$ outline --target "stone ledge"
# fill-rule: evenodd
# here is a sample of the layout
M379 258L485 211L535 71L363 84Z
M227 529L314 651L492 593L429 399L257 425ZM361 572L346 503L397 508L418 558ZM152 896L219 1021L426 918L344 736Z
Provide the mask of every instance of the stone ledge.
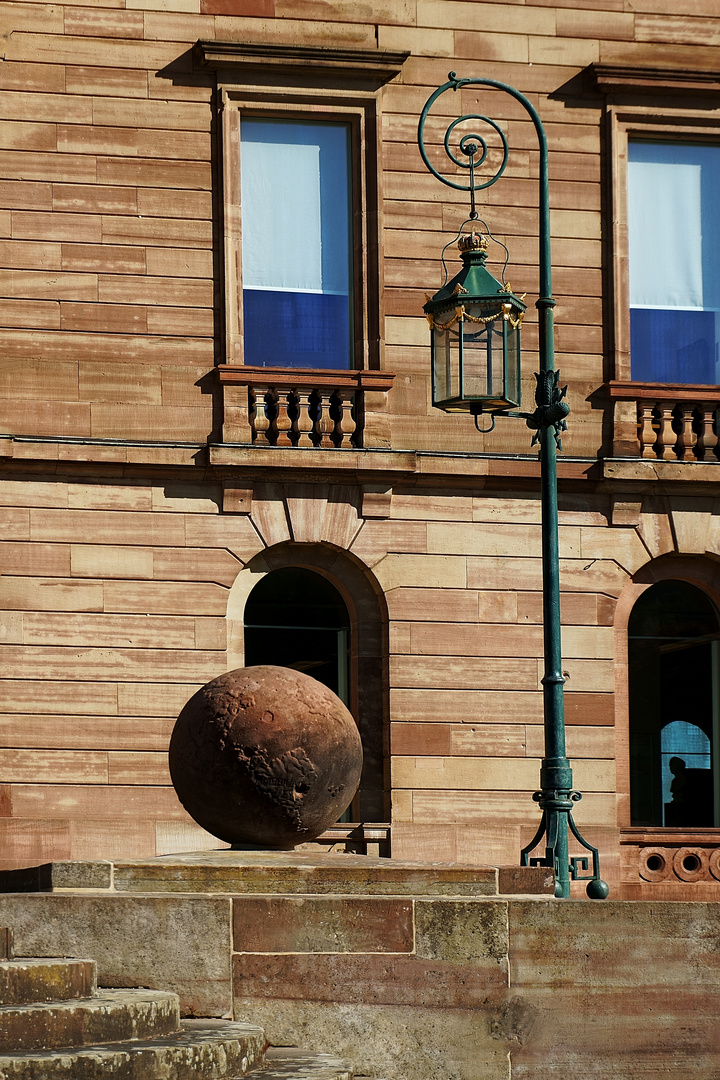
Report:
M552 876L542 867L480 867L460 864L414 863L364 856L302 852L221 849L162 856L150 859L109 862L57 862L16 870L0 871L0 892L59 892L85 890L95 892L174 894L210 893L217 895L273 894L397 896L486 896L553 893Z
M0 892L50 892L81 889L106 890L112 888L113 864L107 861L59 861L23 868L0 871Z

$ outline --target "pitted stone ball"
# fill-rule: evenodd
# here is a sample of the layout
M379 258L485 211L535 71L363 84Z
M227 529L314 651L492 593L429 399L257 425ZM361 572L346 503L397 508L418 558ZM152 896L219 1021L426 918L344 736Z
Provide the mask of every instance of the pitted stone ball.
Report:
M227 843L286 849L315 838L336 821L350 803L358 785L362 767L362 747L356 724L348 709L332 691L308 675L288 668L266 665L231 670L206 684L186 703L177 720L170 743L169 762L172 781L182 805L201 827Z

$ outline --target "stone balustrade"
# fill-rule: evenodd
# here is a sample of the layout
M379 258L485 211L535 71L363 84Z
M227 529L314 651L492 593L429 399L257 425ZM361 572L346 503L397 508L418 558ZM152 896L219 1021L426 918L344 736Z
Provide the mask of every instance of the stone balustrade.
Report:
M657 460L718 462L720 455L720 387L702 386L690 386L682 384L656 384L609 382L605 388L614 406L614 428L613 457L639 457Z
M223 438L225 442L252 443L257 446L302 447L325 449L345 449L366 446L389 446L389 426L385 415L387 391L391 388L394 376L386 371L278 369L221 365L216 369L224 397Z

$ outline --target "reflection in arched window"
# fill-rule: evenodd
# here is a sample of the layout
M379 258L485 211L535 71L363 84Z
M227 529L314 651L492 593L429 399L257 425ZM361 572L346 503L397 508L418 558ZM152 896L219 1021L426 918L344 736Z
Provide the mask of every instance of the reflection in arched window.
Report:
M708 827L720 824L720 791L718 782L719 720L718 650L720 646L720 620L713 604L701 590L684 582L668 580L654 585L641 596L634 607L628 627L629 647L631 814L633 826Z
M664 825L676 827L713 825L713 794L710 738L698 725L684 721L670 721L661 731L661 758L664 816Z

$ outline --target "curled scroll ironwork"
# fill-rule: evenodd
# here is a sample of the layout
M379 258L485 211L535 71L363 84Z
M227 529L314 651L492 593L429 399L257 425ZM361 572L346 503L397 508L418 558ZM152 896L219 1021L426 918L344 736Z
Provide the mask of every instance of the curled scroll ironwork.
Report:
M424 126L430 110L437 99L448 90L457 91L464 83L472 80L458 80L454 72L450 72L448 81L437 89L430 97L422 110L418 127L418 143L421 155L426 166L432 174L444 184L458 190L473 192L490 187L503 175L508 161L509 147L505 133L496 121L482 114L465 114L452 121L445 132L443 143L447 156L457 167L470 172L469 183L460 183L450 179L439 172L431 162L426 151L424 139ZM485 163L490 149L484 136L476 132L465 132L458 141L458 150L467 160L457 157L450 144L452 133L460 124L477 121L486 124L496 132L499 137L502 149L502 161L493 176L484 180L476 180L476 170Z

